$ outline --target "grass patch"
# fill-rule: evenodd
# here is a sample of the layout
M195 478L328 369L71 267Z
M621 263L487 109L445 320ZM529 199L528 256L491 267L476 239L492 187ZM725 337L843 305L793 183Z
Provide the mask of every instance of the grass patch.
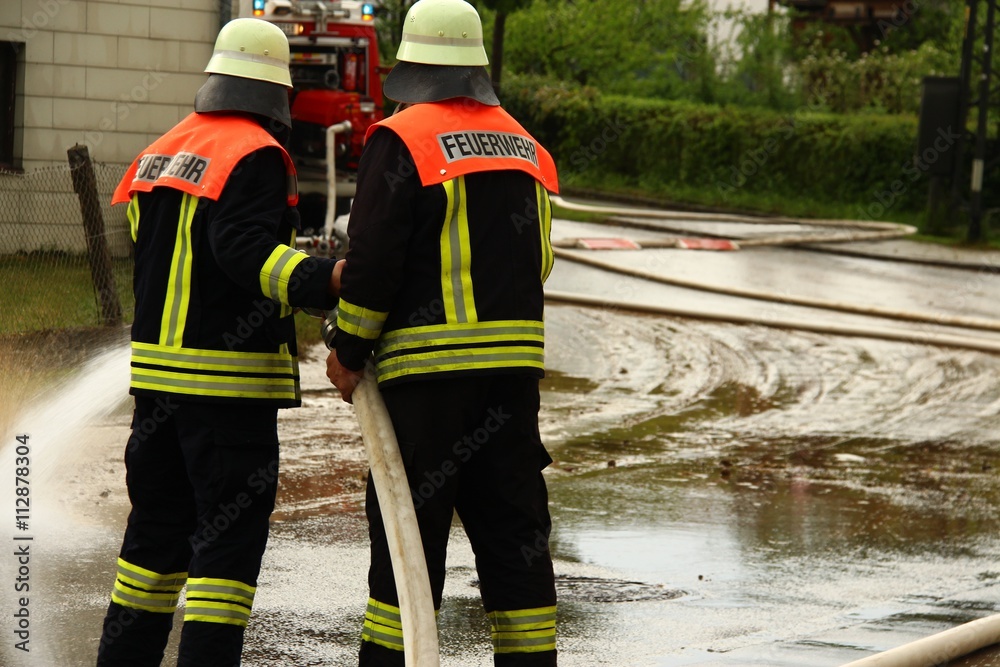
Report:
M0 335L33 331L98 326L101 321L89 265L85 257L58 253L36 254L26 255L9 255L0 257L0 284L5 286L0 292ZM131 321L134 306L130 284L131 274L131 259L117 259L113 265L125 321Z
M573 174L564 179L564 195L616 201L680 210L734 214L782 216L809 219L852 220L871 220L877 222L894 222L923 228L926 216L923 211L893 210L878 218L867 217L864 212L865 206L859 203L835 203L818 201L811 199L755 193L747 190L738 190L722 196L717 190L676 185L638 186L626 184L613 176L596 183L583 175ZM554 211L566 212L565 219L600 223L603 220L589 220L579 217L580 212L568 212L554 205Z
M552 212L553 218L582 222L599 224L603 224L607 222L611 216L604 214L565 208L554 202L552 204ZM573 193L572 196L579 193Z
M1000 239L996 238L990 238L980 242L975 243L971 243L966 240L965 234L965 230L956 230L952 236L935 236L924 234L918 234L907 237L908 239L925 243L957 248L966 250L970 249L981 250L1000 250Z
M34 253L0 256L0 283L6 288L0 291L0 339L32 333L60 330L84 330L100 328L100 316L88 262L85 257L60 253ZM131 286L132 262L129 258L114 260L113 268L125 322L131 322L134 312L134 300ZM320 320L299 312L294 316L298 344L303 348L322 342L320 331Z

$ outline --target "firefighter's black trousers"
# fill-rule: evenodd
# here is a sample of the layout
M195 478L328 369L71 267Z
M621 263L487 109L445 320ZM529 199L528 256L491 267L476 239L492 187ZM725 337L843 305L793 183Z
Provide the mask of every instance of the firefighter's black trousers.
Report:
M537 422L539 404L538 379L517 374L453 379L416 381L383 388L383 395L397 435L417 515L436 610L440 606L445 576L446 549L454 513L458 514L475 554L483 604L493 626L494 659L496 666L555 665L555 586L548 541L551 524L545 483L541 472L551 461L540 440ZM361 667L401 667L404 663L403 641L398 620L398 600L385 533L373 483L368 483L366 505L371 537L370 597L360 654ZM507 618L535 621L530 632L504 632L530 625L513 626Z
M132 431L125 454L127 488L132 505L118 563L115 587L104 624L97 664L101 667L141 667L161 665L181 587L186 586L185 616L181 636L178 665L184 667L232 667L239 665L244 633L268 535L268 521L274 507L278 473L278 446L275 408L184 402L164 394L157 398L136 397Z

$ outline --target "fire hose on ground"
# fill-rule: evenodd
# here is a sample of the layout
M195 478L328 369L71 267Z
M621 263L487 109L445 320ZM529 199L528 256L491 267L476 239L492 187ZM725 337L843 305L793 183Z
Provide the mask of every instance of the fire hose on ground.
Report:
M711 222L767 225L786 224L805 225L813 227L832 228L833 232L796 234L787 234L741 239L737 243L739 247L747 247L765 245L791 245L807 243L837 243L882 240L902 237L916 233L916 228L898 223L854 220L803 219L783 217L759 217L735 214L666 211L653 209L599 206L569 202L558 196L552 196L552 202L564 209L622 217L691 222ZM675 238L659 242L644 242L642 247L674 247ZM673 228L663 226L645 227L640 224L629 224L629 226L660 231L678 231Z
M561 259L632 277L677 287L775 303L814 308L927 325L1000 332L1000 320L902 311L711 284L693 280L669 277L638 269L625 267L565 248L553 247L554 255ZM801 320L772 318L768 319L694 311L654 305L616 302L562 292L546 291L546 299L594 307L617 307L658 314L748 324L758 324L783 328L858 337L865 337L960 348L992 353L1000 352L1000 341L935 332L894 330L882 327L818 324ZM708 220L722 222L766 224L785 222L823 226L842 226L859 230L856 234L842 235L835 239L842 242L903 237L915 233L915 228L900 224L859 221L804 220L779 218L765 220L738 215L685 213L588 205L567 202L559 197L553 197L553 202L568 209L611 215L627 215L631 217ZM814 236L798 235L791 237L757 238L755 245L781 245L834 240L832 234ZM658 248L678 246L643 242L640 247ZM739 241L740 246L748 245L746 241Z
M946 664L955 659L1000 642L1000 614L987 616L901 646L848 663L845 667L933 667Z

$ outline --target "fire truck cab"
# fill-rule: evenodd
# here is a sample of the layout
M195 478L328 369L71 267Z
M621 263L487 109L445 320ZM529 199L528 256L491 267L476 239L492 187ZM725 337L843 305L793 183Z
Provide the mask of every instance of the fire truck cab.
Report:
M383 100L375 19L376 3L353 0L251 0L241 5L241 14L273 22L286 34L290 47L290 71L293 87L289 97L293 126L289 150L299 173L300 205L304 235L329 235L334 217L348 212L355 187L357 166L367 128L383 118ZM332 156L334 164L330 166L328 156Z

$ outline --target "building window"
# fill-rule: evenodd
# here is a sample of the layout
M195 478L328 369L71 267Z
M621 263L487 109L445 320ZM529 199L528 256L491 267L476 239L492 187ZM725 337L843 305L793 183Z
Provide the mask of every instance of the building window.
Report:
M0 42L0 169L15 169L20 167L20 157L16 144L18 133L17 95L18 87L19 57L23 50L24 44L13 42Z

